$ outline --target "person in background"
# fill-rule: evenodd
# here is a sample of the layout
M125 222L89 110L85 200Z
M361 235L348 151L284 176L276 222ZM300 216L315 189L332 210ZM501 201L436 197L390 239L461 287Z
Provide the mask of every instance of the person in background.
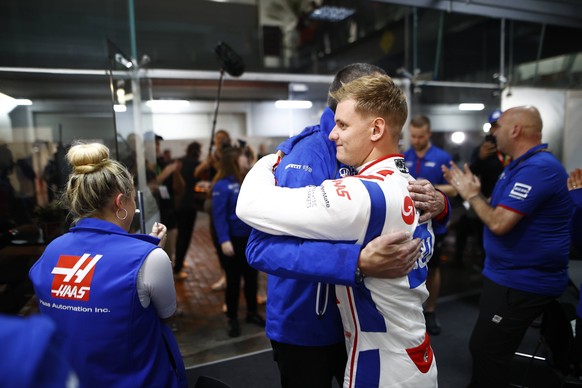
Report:
M469 387L509 387L511 361L528 328L550 303L564 293L568 284L568 265L571 234L570 227L573 205L567 189L568 175L558 159L548 151L548 144L541 143L543 122L538 109L533 106L520 106L505 110L498 120L498 127L494 135L500 151L512 158L512 162L504 169L496 184L489 200L482 195L480 182L466 163L462 170L453 163L442 168L446 178L469 204L485 225L484 236L485 258L479 314L470 339L469 347L472 357L473 370Z
M247 174L256 162L258 160L258 156L256 156L254 149L249 143L245 143L243 147L243 154L244 158L241 160L242 164L241 165L244 176ZM262 305L266 303L267 297L267 290L266 286L267 282L267 273L260 271L258 273L258 282L257 303ZM259 145L259 149L261 148ZM264 150L264 144L263 147Z
M226 295L225 299L227 308L226 314L228 319L228 336L237 338L241 333L238 317L238 312L241 284L241 277L244 278L244 291L247 313L245 321L264 327L265 321L257 312L258 271L248 264L245 251L251 229L252 228L238 218L235 211L239 193L240 186L246 174L249 162L248 158L243 149L236 147L224 147L221 152L218 169L212 183L212 210L213 224L221 252L225 257L224 266L226 277Z
M55 322L62 351L84 387L117 387L142 386L187 387L187 382L183 362L173 334L163 320L170 318L176 310L176 297L170 259L162 248L167 230L163 224L155 223L151 235L128 234L136 208L135 191L132 176L122 164L109 158L109 149L101 143L75 144L66 154L72 170L61 200L63 207L69 210L73 225L68 232L49 243L40 258L31 268L29 272L41 313L49 317Z
M264 143L260 143L258 148L258 152L257 159L260 159L268 154L267 153L266 147Z
M408 114L407 102L403 91L387 75L371 75L349 82L331 95L338 103L335 115L336 125L328 137L337 144L337 159L344 164L358 166L358 176L326 180L320 186L290 189L276 186L272 168L279 163L276 154L263 158L247 176L241 188L237 213L243 220L263 232L323 240L352 241L357 244L364 244L383 233L405 231L422 239L424 251L413 270L406 276L393 279L362 278L346 285L336 285L336 302L341 312L348 353L348 358L343 387L437 387L437 369L424 321L422 304L428 295L425 283L427 272L426 264L432 253L434 241L431 221L418 225L419 213L415 209L408 190L408 182L413 180L406 169L404 159L398 153L398 140ZM335 260L343 264L340 257L322 257L318 260Z
M411 119L409 127L411 147L404 154L406 165L414 178L425 178L439 190L451 198L457 195L453 187L446 182L440 166L444 164L448 165L452 158L450 154L431 143L430 139L432 135L430 118L419 115ZM433 255L429 263L429 270L426 284L429 292L429 296L424 307L427 330L431 335L438 335L441 331L441 326L436 314L436 307L441 285L441 276L440 267L442 247L447 231L447 224L438 224L434 226L435 242L435 247Z
M168 231L166 244L164 248L173 262L175 259L176 243L178 234L176 208L180 202L184 192L185 183L180 173L181 167L181 160L176 160L167 162L164 156L161 152L161 142L164 138L155 134L156 168L156 174L157 190L153 195L157 197L157 201L159 206L161 223L165 225Z
M14 211L16 207L16 200L15 191L10 179L10 175L12 174L14 165L13 155L7 144L0 144L0 248L8 245L11 238L11 234L9 231L17 225L15 220Z
M33 215L36 202L35 195L35 182L37 177L32 165L32 156L17 159L13 169L18 182L18 189L14 192L17 199L18 206L14 211L20 215L16 221L19 225L24 224L29 224L33 222Z
M571 198L575 206L571 223L571 240L572 246L571 259L582 260L582 169L578 168L570 172L567 182L567 186ZM578 287L580 292L576 310L575 337L574 348L574 358L578 364L578 368L577 372L578 376L582 376L582 283Z
M503 112L498 109L491 113L488 120L490 126L490 131L480 146L476 147L471 157L470 168L473 173L480 179L481 185L481 191L486 198L490 197L495 184L504 168L509 163L510 158L502 153L498 150L494 135L498 126L497 121ZM483 224L471 209L469 204L465 202L463 204L467 211L460 216L455 231L455 256L454 263L459 266L463 266L463 255L469 236L474 233L477 237L477 243L481 249L482 257L477 266L482 269L484 256L483 245Z
M172 153L170 149L165 149L162 153L162 158L163 162L162 164L166 165L172 163L173 159L172 157Z
M330 387L334 379L342 386L347 358L344 332L339 311L336 304L335 288L329 284L344 284L355 281L356 275L380 278L395 278L407 275L420 255L420 239L410 239L410 235L403 232L389 233L376 238L363 247L351 243L329 242L305 240L296 237L268 235L255 229L251 234L247 248L247 257L251 266L268 274L267 324L266 335L271 341L274 359L279 369L281 384L284 388ZM338 162L336 158L336 145L328 137L335 125L334 118L337 101L328 96L328 106L323 112L318 124L306 128L297 135L280 144L277 149L285 155L275 173L278 185L284 187L302 187L321 184L324 180L344 177L354 172L351 168ZM424 212L421 217L425 221L442 213L448 215L446 198L426 181L418 181L409 187L416 206ZM385 73L380 67L364 63L353 63L337 71L329 88L330 92L336 91L345 83L366 75ZM335 260L321 260L322 257L342 258L345 264L338 266Z
M200 180L212 182L216 174L219 164L223 148L232 146L232 140L228 131L221 129L216 131L212 139L211 150L204 161L197 166L195 170L195 177ZM212 189L210 188L208 192L208 197L204 205L206 211L210 216L210 233L218 258L221 270L221 276L216 282L211 285L211 289L215 291L221 291L226 288L225 263L226 259L221 250L217 238L213 224L213 213L211 208L212 200Z
M40 387L71 388L79 387L79 378L63 354L61 346L58 340L56 325L49 317L37 314L27 317L13 316L0 314L0 341L2 345L0 352L0 386L5 387L34 388Z
M187 146L186 153L181 159L181 168L180 172L185 184L184 193L176 210L178 235L177 236L175 257L174 270L174 275L175 279L180 280L187 278L188 274L183 270L185 258L189 248L197 216L197 212L200 206L195 198L195 186L198 181L194 175L194 171L200 162L201 146L199 142L194 141Z

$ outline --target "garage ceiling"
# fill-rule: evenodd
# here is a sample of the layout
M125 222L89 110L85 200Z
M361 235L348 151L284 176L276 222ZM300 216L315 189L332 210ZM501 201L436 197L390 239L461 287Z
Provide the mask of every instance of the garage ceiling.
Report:
M353 10L353 15L340 22L323 21L310 18L309 0L246 0L219 2L203 0L141 1L101 0L30 0L4 0L0 5L0 92L16 97L35 99L110 99L108 71L111 64L107 41L113 42L125 56L141 61L145 54L149 59L141 68L147 78L144 90L152 90L157 98L215 99L221 64L213 51L219 41L227 42L244 61L246 71L240 78L225 76L221 98L231 100L258 100L285 97L294 75L304 74L328 76L346 64L358 61L374 63L384 68L392 77L410 73L416 79L431 82L495 83L494 74L502 72L513 82L519 82L516 71L520 65L558 56L571 56L582 51L582 2L571 0L552 1L534 0L409 0L393 1L339 0L327 3ZM526 81L571 87L580 86L570 67L556 71L562 75ZM128 78L131 74L114 61L115 79ZM262 79L257 74L289 74L289 77L266 77ZM426 98L439 98L425 89ZM173 70L184 77L167 76Z

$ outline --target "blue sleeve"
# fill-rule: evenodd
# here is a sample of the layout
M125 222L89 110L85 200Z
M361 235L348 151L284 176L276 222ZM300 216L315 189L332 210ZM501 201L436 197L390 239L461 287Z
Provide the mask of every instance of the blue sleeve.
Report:
M541 164L526 166L515 173L511 181L506 187L501 199L498 205L513 209L523 214L531 214L543 203L549 200L556 192L555 187L566 187L567 175L552 166Z
M303 240L299 238L288 236L275 236L253 230L249 239L246 250L246 254L249 264L254 268L272 275L288 278L292 278L316 282L323 282L335 284L355 285L355 273L361 245L310 240Z
M230 240L228 217L228 198L229 194L226 181L222 179L214 183L212 190L212 212L213 222L219 244Z

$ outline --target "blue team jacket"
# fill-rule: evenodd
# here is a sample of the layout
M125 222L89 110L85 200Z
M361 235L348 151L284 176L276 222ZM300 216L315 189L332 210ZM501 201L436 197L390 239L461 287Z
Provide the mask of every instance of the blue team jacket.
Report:
M268 279L267 319L266 334L271 339L283 343L306 346L323 346L344 342L341 320L335 301L335 290L333 285L324 286L318 303L317 296L318 282L352 285L359 252L361 247L353 244L337 244L326 242L303 240L292 237L269 235L253 230L247 248L247 257L251 266L269 274ZM339 177L342 167L336 160L335 144L328 139L329 134L335 125L333 110L326 108L318 125L306 128L298 135L281 144L278 148L286 154L275 173L279 185L287 187L303 187L309 185L318 185L327 179ZM329 293L325 299L326 288ZM326 298L328 305L324 308Z
M150 236L129 234L114 224L103 220L90 218L81 220L67 233L50 243L39 260L34 264L29 273L36 295L41 313L52 318L56 325L64 354L76 373L82 387L118 387L141 386L174 387L187 386L184 365L175 339L167 326L158 316L152 303L146 309L141 305L137 291L136 283L139 270L148 254L155 248L159 240Z
M240 188L240 183L232 176L228 176L215 182L212 189L212 205L213 225L215 229L219 244L231 240L231 236L242 237L248 237L252 228L239 219L236 215L236 205Z

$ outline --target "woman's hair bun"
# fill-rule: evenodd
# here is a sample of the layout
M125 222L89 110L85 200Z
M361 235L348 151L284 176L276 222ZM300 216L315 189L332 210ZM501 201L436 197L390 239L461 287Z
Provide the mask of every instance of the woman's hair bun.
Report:
M105 145L98 143L92 143L88 144L77 144L71 147L67 154L67 158L75 173L91 173L101 168L109 159L109 150Z

